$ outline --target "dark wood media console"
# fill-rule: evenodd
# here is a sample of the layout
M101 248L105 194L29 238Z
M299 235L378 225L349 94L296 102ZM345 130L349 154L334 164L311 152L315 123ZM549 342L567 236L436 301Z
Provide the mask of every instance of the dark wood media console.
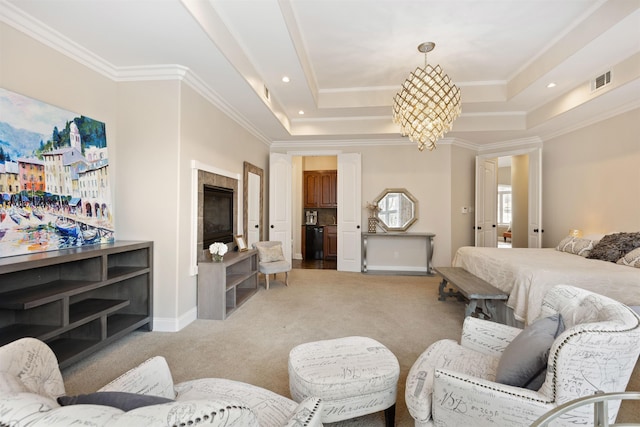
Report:
M131 241L120 241L113 243L0 258L0 346L23 337L35 337L47 343L54 351L61 367L65 367L83 358L133 330L141 328L152 330L153 306L153 242Z

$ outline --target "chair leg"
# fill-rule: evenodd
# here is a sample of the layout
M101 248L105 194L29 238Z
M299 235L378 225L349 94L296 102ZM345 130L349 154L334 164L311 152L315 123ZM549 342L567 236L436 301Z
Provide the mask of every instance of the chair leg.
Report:
M289 272L285 272L285 284L288 288L289 281L288 283L288 278Z
M269 288L269 274L265 274L266 287L267 291Z

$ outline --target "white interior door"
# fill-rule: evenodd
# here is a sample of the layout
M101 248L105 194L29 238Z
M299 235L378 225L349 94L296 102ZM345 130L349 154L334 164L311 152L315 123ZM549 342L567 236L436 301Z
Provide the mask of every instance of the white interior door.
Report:
M338 231L337 271L361 272L361 224L362 216L361 193L361 157L359 153L338 154L337 191L337 217Z
M270 158L269 185L269 241L282 241L284 256L287 261L291 262L292 258L292 244L291 233L292 227L291 210L292 188L292 160L289 154L271 153Z
M529 183L528 206L529 210L528 215L528 248L542 248L542 236L543 230L542 225L542 181L541 177L542 173L542 162L541 147L529 153Z
M476 159L476 184L475 229L475 243L476 247L497 247L497 158L483 158L478 156Z
M260 240L260 231L259 227L260 221L260 198L261 178L259 175L249 172L248 174L247 189L248 187L247 202L247 246L252 248L252 244Z

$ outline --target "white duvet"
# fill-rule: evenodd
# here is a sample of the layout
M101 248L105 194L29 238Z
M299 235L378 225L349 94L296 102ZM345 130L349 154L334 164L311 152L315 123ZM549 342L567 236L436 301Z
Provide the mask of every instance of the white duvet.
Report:
M599 260L585 258L581 256L559 251L553 248L538 249L524 248L492 248L460 247L457 252L452 263L454 267L461 267L510 295L506 305L513 309L515 318L528 324L538 317L543 297L550 288L558 284L568 284L604 295L629 305L640 305L640 269Z

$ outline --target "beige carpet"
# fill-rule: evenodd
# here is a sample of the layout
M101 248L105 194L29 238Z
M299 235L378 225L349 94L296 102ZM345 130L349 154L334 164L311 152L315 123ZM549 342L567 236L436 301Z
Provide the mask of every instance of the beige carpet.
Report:
M386 345L398 358L401 367L396 414L396 425L400 427L414 426L404 401L404 385L408 371L418 356L430 343L443 338L459 339L464 311L464 304L453 299L443 302L437 300L438 277L380 276L322 270L294 269L290 275L290 286L285 288L280 275L268 292L263 288L225 321L198 320L177 333L150 332L135 332L63 371L68 395L94 391L123 372L156 355L162 355L167 359L175 382L204 377L221 377L251 383L289 397L287 365L288 353L292 347L305 342L354 335L368 336ZM384 425L382 413L333 425L375 427ZM618 421L640 420L640 404L623 405L623 412ZM634 390L638 390L640 369L636 369Z

